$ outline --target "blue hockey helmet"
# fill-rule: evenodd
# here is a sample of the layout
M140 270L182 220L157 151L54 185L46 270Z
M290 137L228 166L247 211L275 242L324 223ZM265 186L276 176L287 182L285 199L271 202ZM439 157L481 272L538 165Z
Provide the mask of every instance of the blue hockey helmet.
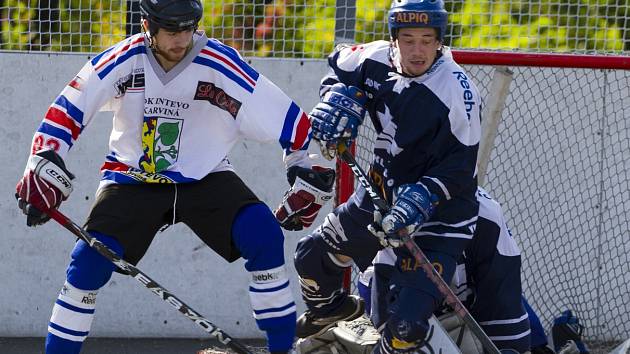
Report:
M151 32L157 33L157 29L162 28L166 30L175 32L193 29L196 29L202 16L203 10L202 4L200 0L140 0L140 10L143 18L148 20L151 28Z
M388 22L391 38L394 39L397 37L397 32L400 28L409 27L426 27L438 29L438 38L442 43L446 30L448 13L445 9L443 0L393 0L391 7L388 13Z

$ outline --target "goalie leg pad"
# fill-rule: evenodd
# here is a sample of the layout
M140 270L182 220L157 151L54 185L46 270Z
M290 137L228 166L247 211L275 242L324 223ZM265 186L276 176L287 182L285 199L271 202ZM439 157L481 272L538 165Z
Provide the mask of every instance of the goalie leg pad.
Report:
M238 213L232 226L232 239L242 256L246 260L245 267L250 273L249 294L254 316L258 327L266 333L269 352L281 352L288 351L292 346L295 333L296 309L284 263L284 236L275 218L267 206L261 202L244 206Z
M339 307L344 299L342 287L343 275L344 270L351 264L340 264L333 255L327 252L321 238L309 235L300 240L297 247L295 257L295 267L298 272L302 296L307 306L311 312L317 315L324 315Z
M112 272L116 269L115 265L88 245L84 240L78 240L71 254L72 259L67 270L67 281L76 288L88 290L95 290L99 289L107 283L111 277ZM103 243L120 257L123 255L123 246L114 238L95 231L89 231L91 235Z
M394 287L390 293L389 316L385 328L391 335L389 339L393 348L404 349L405 344L401 344L402 347L396 345L396 341L407 343L415 348L419 347L426 336L429 327L428 320L431 316L437 305L437 299L430 294L424 291L407 287ZM384 335L384 341L388 336Z

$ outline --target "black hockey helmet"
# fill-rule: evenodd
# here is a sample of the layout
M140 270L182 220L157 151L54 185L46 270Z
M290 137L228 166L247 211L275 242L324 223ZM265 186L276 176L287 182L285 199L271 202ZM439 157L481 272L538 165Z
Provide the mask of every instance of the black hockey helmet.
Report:
M202 5L200 0L140 0L140 9L143 18L149 20L149 31L153 34L157 33L158 29L162 28L168 31L178 32L187 30L196 29L202 16L203 10Z

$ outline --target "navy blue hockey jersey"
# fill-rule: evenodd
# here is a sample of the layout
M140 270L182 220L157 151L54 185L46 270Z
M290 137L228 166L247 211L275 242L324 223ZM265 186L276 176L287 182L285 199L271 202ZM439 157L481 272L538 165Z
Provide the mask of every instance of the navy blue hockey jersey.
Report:
M449 47L443 47L441 54L427 73L417 77L408 77L398 71L392 57L392 49L388 41L378 41L355 46L339 46L329 57L330 73L323 79L320 94L324 94L331 85L338 82L356 86L364 90L368 97L368 111L378 135L374 142L373 159L370 168L370 177L391 204L393 189L405 183L421 183L439 197L439 204L433 217L414 236L442 236L466 239L471 239L478 208L475 196L477 185L475 175L477 153L480 139L480 114L482 101L478 90L468 75L453 59ZM355 193L354 201L364 209L372 210L373 206L360 186Z

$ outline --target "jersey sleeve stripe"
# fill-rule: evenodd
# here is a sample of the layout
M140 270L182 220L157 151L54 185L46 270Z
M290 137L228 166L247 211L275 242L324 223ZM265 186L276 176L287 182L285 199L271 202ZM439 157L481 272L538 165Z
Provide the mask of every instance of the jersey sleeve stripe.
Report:
M83 127L83 119L84 115L82 111L71 102L63 95L60 95L53 103L58 106L64 110L79 126Z
M290 106L285 117L284 123L279 140L280 144L285 150L294 151L302 149L308 135L308 132L310 125L306 116L295 102L291 102Z
M201 56L197 56L193 61L195 63L213 68L221 73L249 92L252 93L254 90L253 86L249 85L246 81L237 75L231 70L218 63L211 60L205 57Z
M104 59L96 62L96 64L93 60L94 69L97 71L112 60L128 50L129 48L138 43L145 40L144 39L143 37L139 37L125 45L117 51L113 53L112 53Z
M66 128L71 132L72 138L75 142L81 132L81 128L76 125L75 121L64 112L60 110L55 107L50 107L47 112L44 119L45 122L51 122L55 123L60 126Z
M252 86L256 86L256 81L253 79L237 66L235 64L224 57L216 53L206 49L201 49L201 53L209 56L218 60L219 60L227 65L242 76L245 80L249 82Z
M435 191L435 188L429 188L430 186L434 186L438 187L438 190L442 192L442 193L446 199L446 200L450 200L451 196L449 191L443 183L438 178L425 176L421 179L423 184L431 191Z
M304 148L305 143L309 134L310 128L310 123L305 113L303 111L299 119L296 130L294 142L292 146L292 151L296 151Z
M240 69L249 75L254 81L258 81L259 74L256 70L246 63L243 60L238 53L232 48L227 46L216 40L210 39L206 46L228 58L234 63L240 67Z
M115 47L116 46L113 46L105 50L93 58L92 58L91 62L92 66L95 66L103 57L104 56L111 52Z
M70 133L65 130L56 127L43 121L37 131L44 134L54 137L63 141L70 147L73 145L72 137Z
M101 71L96 70L99 77L101 79L105 78L115 67L123 63L130 58L136 55L141 54L146 54L146 48L143 44L142 46L138 46L131 49L127 51L123 54L119 56L117 56L115 61L106 67Z

